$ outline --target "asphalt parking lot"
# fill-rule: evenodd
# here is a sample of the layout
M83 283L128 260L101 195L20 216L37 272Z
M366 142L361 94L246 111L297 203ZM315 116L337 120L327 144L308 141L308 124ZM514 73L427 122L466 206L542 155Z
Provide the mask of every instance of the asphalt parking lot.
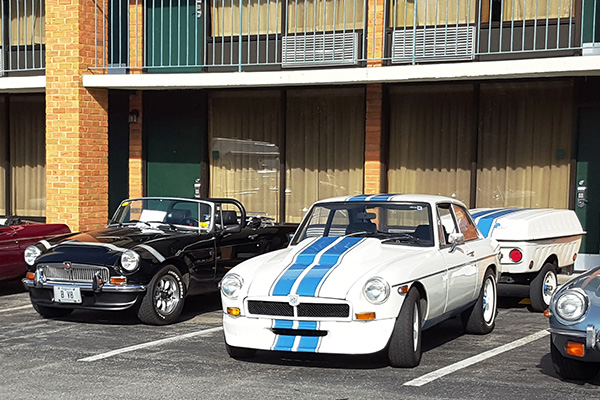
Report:
M600 375L590 382L561 381L553 369L549 352L548 323L544 315L530 312L523 297L526 291L516 287L500 287L500 306L495 331L485 336L466 335L461 332L458 321L450 320L423 333L424 352L420 366L413 369L394 369L380 356L339 356L260 353L252 361L237 361L228 357L224 347L218 295L189 298L179 323L165 327L147 326L139 323L132 312L100 312L76 311L67 318L52 320L42 319L30 305L27 293L16 282L0 285L0 399L156 399L160 398L187 399L239 398L246 399L420 399L535 399L587 399L600 397Z

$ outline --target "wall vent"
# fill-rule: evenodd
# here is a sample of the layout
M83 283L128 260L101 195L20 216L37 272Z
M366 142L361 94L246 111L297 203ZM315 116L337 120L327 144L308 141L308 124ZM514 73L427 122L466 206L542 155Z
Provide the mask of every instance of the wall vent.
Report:
M352 65L357 64L359 51L359 35L356 31L349 33L321 33L299 34L284 36L282 40L282 67L305 67L331 65Z
M412 29L407 29L397 30L393 32L392 41L392 63L406 63L415 61L419 62L436 61L471 60L474 58L475 48L475 26L464 26L458 27L454 27L431 27Z

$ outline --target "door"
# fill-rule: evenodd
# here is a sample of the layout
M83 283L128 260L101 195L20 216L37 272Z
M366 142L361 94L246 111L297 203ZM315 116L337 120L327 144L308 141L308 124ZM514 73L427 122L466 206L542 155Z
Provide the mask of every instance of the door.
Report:
M586 233L583 238L578 259L576 263L576 270L590 269L598 265L600 260L599 252L600 230L600 160L596 150L600 148L600 108L585 108L580 110L579 120L577 170L575 210Z
M204 93L196 91L176 91L171 92L145 92L144 97L144 125L146 152L146 191L148 196L184 197L189 198L194 197L194 186L196 179L201 178L202 164L205 160L207 136L206 111L206 97Z
M447 268L448 290L446 311L453 310L465 306L475 298L475 292L477 284L478 274L477 255L482 253L476 249L480 247L477 231L471 220L467 217L466 210L455 205L443 204L439 204L438 211L445 231L444 235L456 232L464 233L465 243L458 245L454 247L448 244L442 246L441 251L443 257L446 262Z
M19 246L17 242L17 235L16 226L0 227L0 254L2 254L0 265L0 281L17 277L21 275L25 272L23 257L19 250Z
M147 17L146 40L146 59L147 71L163 73L176 72L199 72L201 68L189 68L203 65L204 60L203 47L204 29L203 0L146 0L147 9L146 13Z

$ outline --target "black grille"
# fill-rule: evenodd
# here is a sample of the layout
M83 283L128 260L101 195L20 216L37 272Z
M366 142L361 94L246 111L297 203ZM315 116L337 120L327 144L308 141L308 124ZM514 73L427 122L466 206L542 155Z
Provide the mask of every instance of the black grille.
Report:
M298 317L306 317L325 318L330 317L345 318L349 316L349 305L345 304L326 304L306 303L298 305Z
M350 308L348 304L334 304L312 303L303 303L297 306L297 317L322 318L346 318L349 316ZM281 302L260 301L250 300L248 303L248 310L250 314L278 316L294 317L294 308L287 303Z
M286 303L280 302L258 301L248 301L248 309L251 314L269 315L278 316L287 316L294 317L293 307Z

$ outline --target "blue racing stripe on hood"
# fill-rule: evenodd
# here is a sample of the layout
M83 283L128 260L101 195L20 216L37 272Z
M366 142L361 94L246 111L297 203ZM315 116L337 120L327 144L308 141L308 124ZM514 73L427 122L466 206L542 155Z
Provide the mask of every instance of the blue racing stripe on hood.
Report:
M277 296L286 296L290 294L290 291L296 280L303 271L313 263L318 253L333 243L338 238L334 237L321 237L316 240L310 245L299 253L296 257L295 261L289 267L279 278L272 291L272 295Z
M303 296L315 296L318 287L331 270L333 270L341 261L344 256L361 242L365 240L364 238L348 237L343 239L327 250L322 254L317 264L313 266L310 270L304 277L300 283L296 291L297 294Z
M481 217L488 214L496 212L501 210L503 209L487 209L489 210L482 211L472 214L471 214L474 220L475 219Z
M522 210L520 209L507 209L495 212L481 217L477 223L478 228L485 237L489 236L493 230L494 224L497 219L502 216L510 214Z

